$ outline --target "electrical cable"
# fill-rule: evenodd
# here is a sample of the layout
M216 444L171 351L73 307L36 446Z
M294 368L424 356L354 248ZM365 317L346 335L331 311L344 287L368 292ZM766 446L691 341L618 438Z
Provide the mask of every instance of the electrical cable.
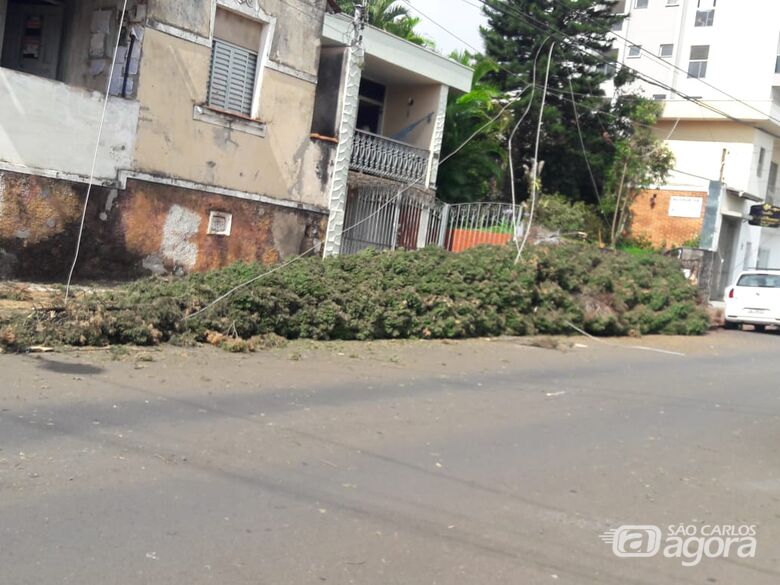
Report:
M90 198L93 185L97 161L110 95L110 89L116 63L119 45L126 15L127 5L127 0L124 0L123 6L119 22L116 41L111 64L106 84L106 90L103 105L88 183L77 236L76 247L73 260L68 275L64 299L66 305L70 294L71 283L74 271L77 264L80 252L88 205Z

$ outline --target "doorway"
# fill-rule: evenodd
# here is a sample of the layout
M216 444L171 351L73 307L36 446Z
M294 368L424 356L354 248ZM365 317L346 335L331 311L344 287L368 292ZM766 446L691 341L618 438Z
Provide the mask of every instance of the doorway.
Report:
M730 283L731 274L735 260L741 224L741 219L725 216L723 215L718 246L718 252L721 263L721 267L716 291L712 298L721 301L724 297L726 288Z
M60 57L64 17L64 8L62 2L54 1L44 2L12 0L7 0L7 9L5 23L0 23L3 28L2 54L0 58L0 66L54 80L57 76Z

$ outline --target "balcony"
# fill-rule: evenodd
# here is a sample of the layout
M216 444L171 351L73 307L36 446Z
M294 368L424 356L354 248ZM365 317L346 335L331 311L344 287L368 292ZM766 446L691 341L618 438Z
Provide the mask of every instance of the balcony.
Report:
M424 186L426 178L430 156L430 151L362 130L356 130L350 164L352 170L392 180L407 182L414 182Z

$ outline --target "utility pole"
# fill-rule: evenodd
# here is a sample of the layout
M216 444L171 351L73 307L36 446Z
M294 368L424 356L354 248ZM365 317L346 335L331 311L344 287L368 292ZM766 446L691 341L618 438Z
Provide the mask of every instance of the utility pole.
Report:
M355 5L353 21L355 29L355 36L352 44L353 46L362 47L364 31L367 19L367 8L365 0L356 0L354 3Z
M329 216L324 247L324 256L330 256L340 254L345 226L344 222L348 196L348 186L349 166L353 147L359 104L359 89L364 61L363 39L367 17L366 0L354 0L353 35L345 54L343 80L340 101L340 116L338 132L338 144L333 159L333 171L329 191Z

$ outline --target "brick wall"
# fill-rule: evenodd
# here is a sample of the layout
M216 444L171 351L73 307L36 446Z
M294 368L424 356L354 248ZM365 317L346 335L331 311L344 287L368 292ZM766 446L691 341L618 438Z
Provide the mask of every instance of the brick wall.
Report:
M631 207L632 219L630 231L632 237L649 239L656 246L662 246L666 248L676 247L699 237L702 226L707 196L706 192L666 190L648 190L642 192ZM701 198L701 209L698 217L676 217L670 215L670 208L673 198Z

